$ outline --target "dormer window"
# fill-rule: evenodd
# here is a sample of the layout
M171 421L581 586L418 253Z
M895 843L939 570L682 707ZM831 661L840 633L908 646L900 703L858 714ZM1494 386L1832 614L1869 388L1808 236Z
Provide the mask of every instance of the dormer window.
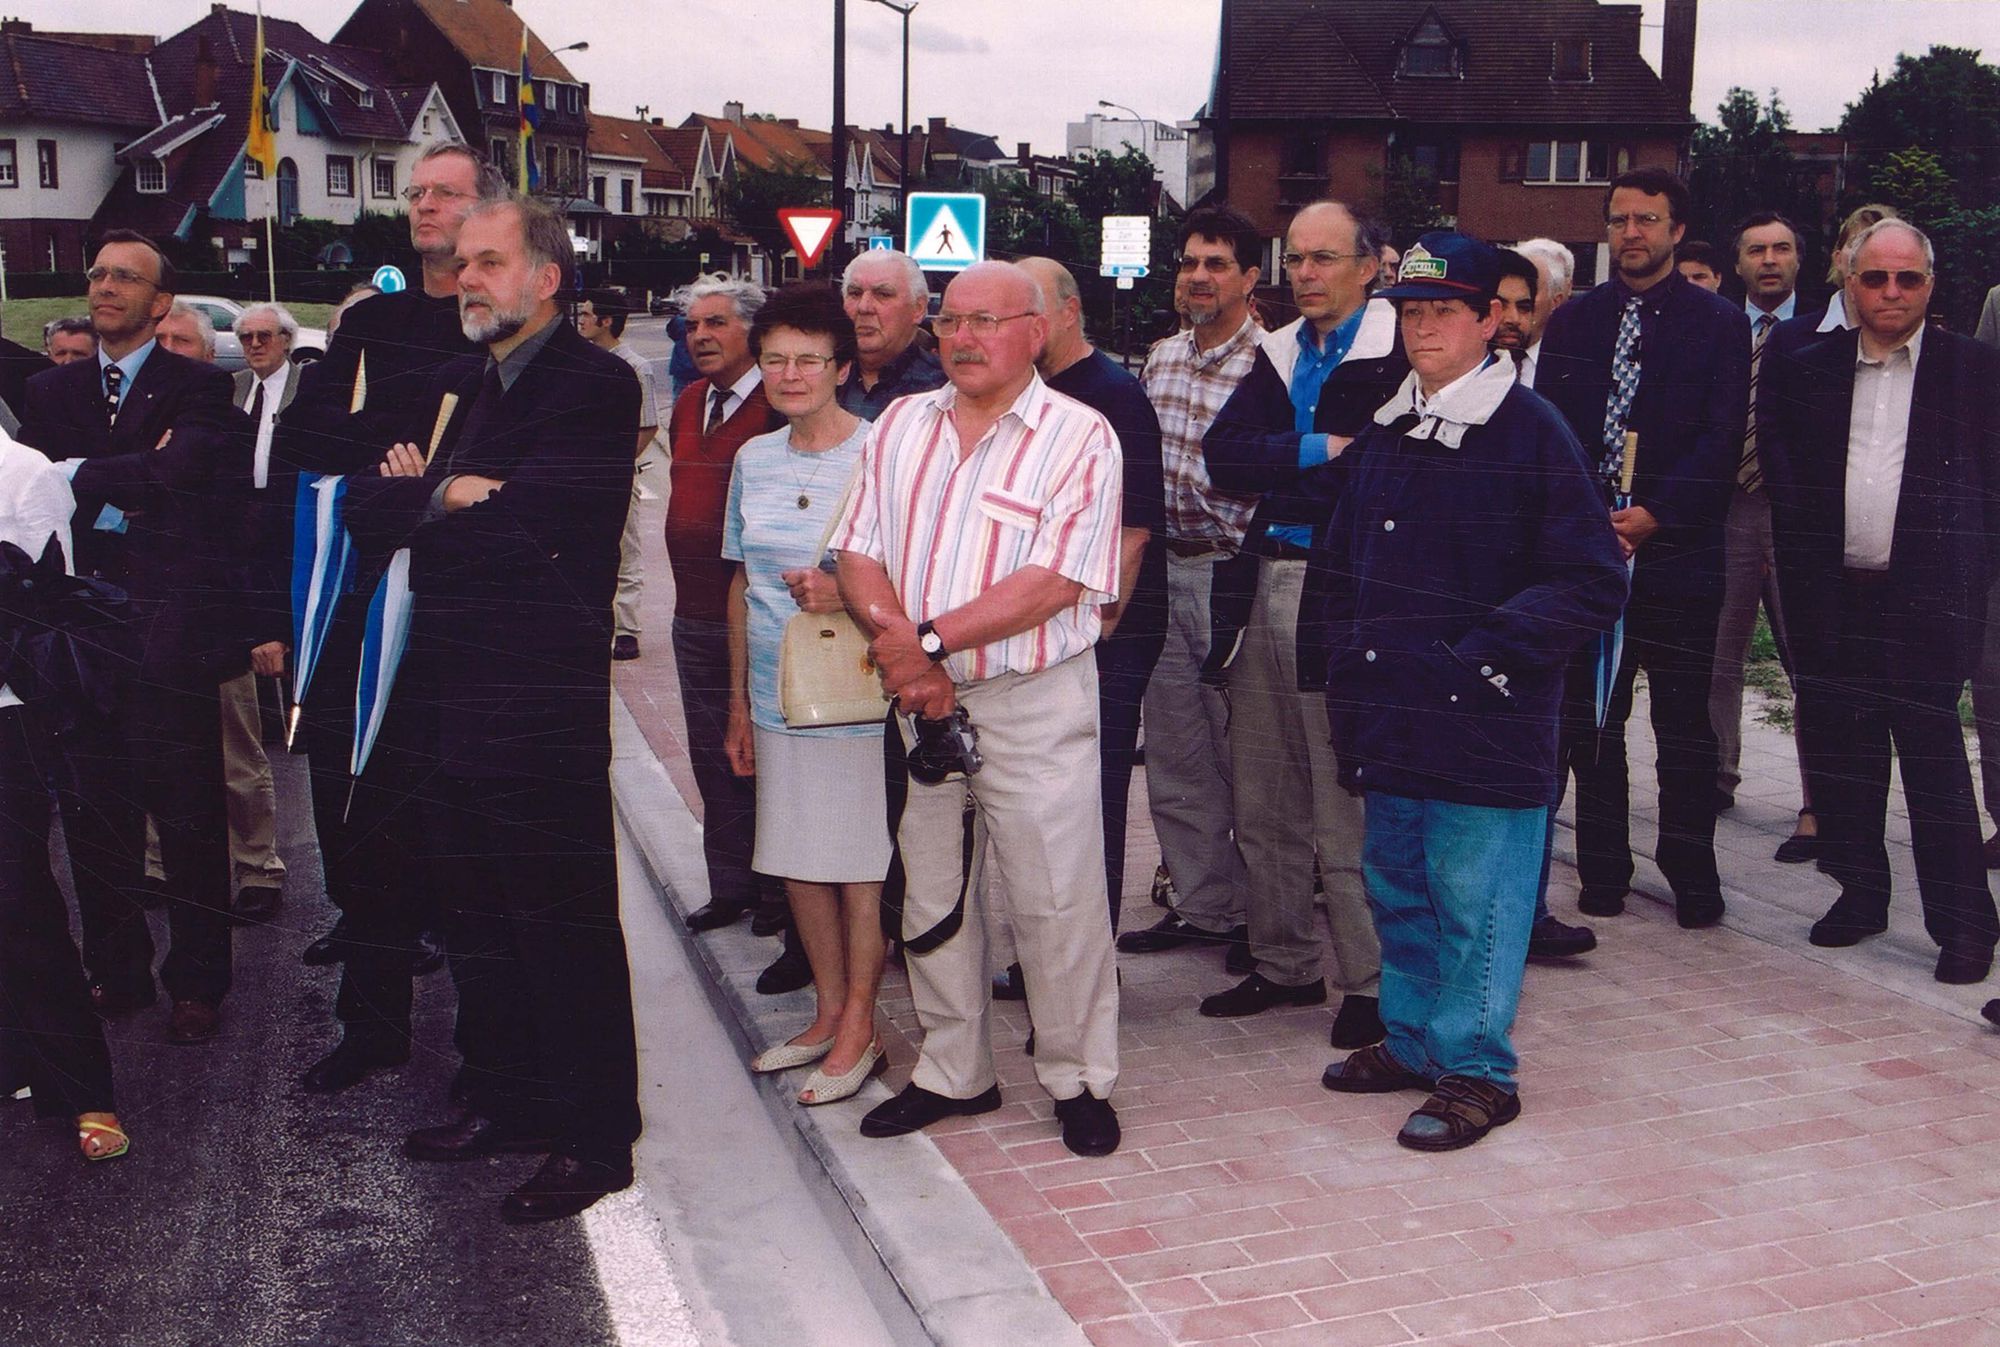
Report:
M1459 74L1457 45L1434 13L1427 16L1403 46L1398 71L1399 76L1409 77L1452 78Z
M1587 38L1563 37L1554 42L1551 77L1555 80L1569 82L1587 82L1592 78L1591 59L1591 43Z
M369 89L363 89L357 93L356 100L359 107L366 109L373 108L375 104L374 93Z
M164 164L157 158L148 157L138 160L135 166L135 184L138 192L145 194L157 194L164 193L166 189L166 178Z

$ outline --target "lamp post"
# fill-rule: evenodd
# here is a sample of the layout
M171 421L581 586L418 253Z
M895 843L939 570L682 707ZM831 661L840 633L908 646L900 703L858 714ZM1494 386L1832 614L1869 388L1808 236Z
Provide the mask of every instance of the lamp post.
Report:
M1146 140L1141 150L1150 162L1152 158L1153 135L1145 129L1152 120L1143 116L1133 108L1104 99L1098 99L1096 105L1130 113L1132 117L1140 123L1142 136Z
M905 221L907 226L907 205L911 172L910 159L910 123L909 102L910 80L910 18L919 0L910 0L902 5L891 0L871 0L897 13L902 20L902 58L901 141L899 179Z

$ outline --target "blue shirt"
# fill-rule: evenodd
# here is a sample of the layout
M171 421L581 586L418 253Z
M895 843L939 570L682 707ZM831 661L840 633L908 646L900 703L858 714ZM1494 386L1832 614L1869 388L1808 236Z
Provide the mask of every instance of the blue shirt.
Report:
M1795 316L1797 296L1795 290L1775 309L1770 311L1770 316L1779 321L1786 321ZM1754 333L1756 325L1766 312L1747 299L1744 302L1744 310L1752 325Z
M1329 462L1329 435L1312 432L1315 414L1326 380L1350 350L1368 307L1366 301L1326 336L1323 346L1311 321L1301 322L1297 332L1299 352L1292 370L1289 391L1295 412L1294 429L1301 433L1299 463L1302 470ZM1271 524L1267 530L1271 537L1301 547L1310 545L1311 529L1302 525Z
M118 394L120 408L138 373L157 345L157 338L148 341L116 362L111 361L100 346L97 357L100 370L100 390L104 387L103 370L115 363L121 371L123 378Z

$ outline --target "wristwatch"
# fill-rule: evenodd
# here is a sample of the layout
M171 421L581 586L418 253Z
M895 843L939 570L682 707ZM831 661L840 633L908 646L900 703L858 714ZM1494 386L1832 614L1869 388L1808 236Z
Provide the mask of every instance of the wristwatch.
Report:
M926 621L916 627L918 643L923 652L935 663L943 661L948 655L942 638L936 631L932 622Z

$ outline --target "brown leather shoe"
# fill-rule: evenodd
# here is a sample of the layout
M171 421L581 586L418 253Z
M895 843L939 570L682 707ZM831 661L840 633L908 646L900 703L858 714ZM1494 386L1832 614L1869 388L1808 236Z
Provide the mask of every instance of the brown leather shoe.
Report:
M552 1138L536 1135L518 1126L466 1109L442 1125L414 1130L405 1136L404 1153L409 1158L422 1161L445 1162L467 1161L501 1153L545 1153L552 1143Z
M215 1038L219 1034L220 1022L219 1008L202 1001L189 999L175 1001L171 1007L167 1037L170 1042L183 1045L201 1043Z
M502 1201L501 1214L504 1221L517 1224L554 1220L576 1215L606 1196L630 1187L634 1175L629 1161L621 1166L560 1155L550 1155L535 1174Z

